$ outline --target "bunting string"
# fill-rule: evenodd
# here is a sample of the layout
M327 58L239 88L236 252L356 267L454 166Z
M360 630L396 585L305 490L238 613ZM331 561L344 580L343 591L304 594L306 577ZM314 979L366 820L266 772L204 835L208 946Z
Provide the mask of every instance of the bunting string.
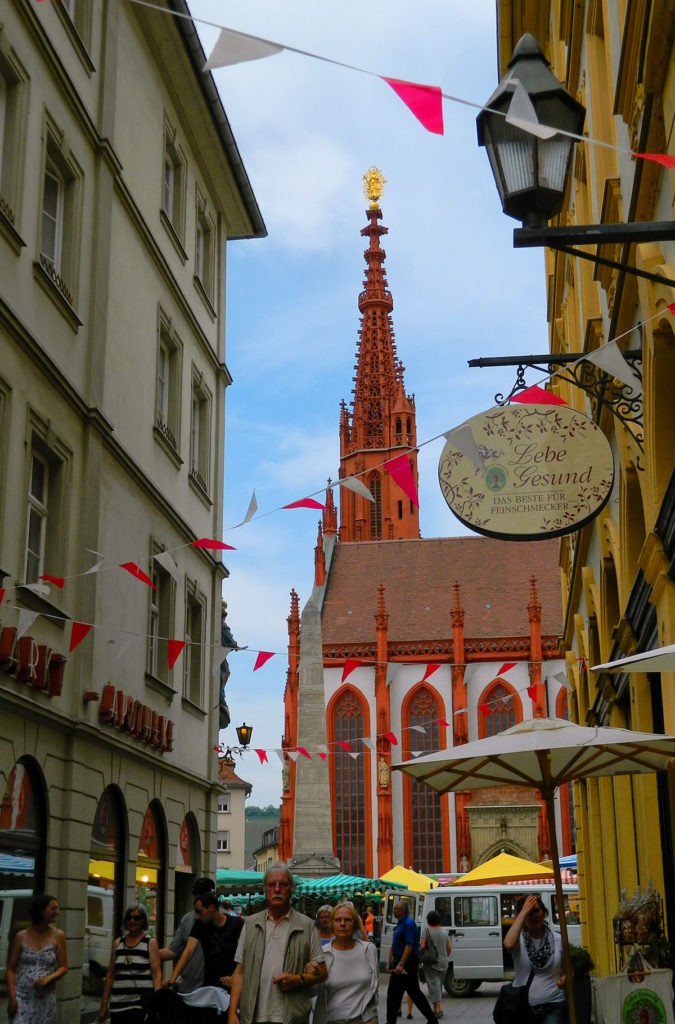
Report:
M658 153L640 153L592 136L586 136L559 128L539 123L535 111L523 105L523 93L529 104L529 98L517 82L510 109L506 111L445 92L438 86L426 85L388 76L317 53L229 28L224 25L198 18L160 6L147 0L126 0L140 6L220 30L220 35L204 67L205 71L278 54L284 50L332 65L380 79L390 86L426 129L433 133L443 135L442 99L478 110L484 110L502 117L521 128L541 137L560 135L636 158L653 161L667 167L675 167L675 157Z

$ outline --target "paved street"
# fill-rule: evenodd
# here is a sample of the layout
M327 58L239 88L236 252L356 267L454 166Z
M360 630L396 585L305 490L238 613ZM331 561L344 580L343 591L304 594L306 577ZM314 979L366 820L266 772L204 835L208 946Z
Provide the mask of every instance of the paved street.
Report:
M475 993L465 999L456 999L445 995L443 1000L444 1014L441 1024L493 1024L492 1015L492 1010L502 982L483 983ZM383 974L380 981L380 989L378 1009L379 1024L386 1024L386 994L388 982L388 976ZM424 1019L414 1006L412 1024L423 1024ZM404 1002L403 1018L399 1018L402 1024L408 1024L406 1006ZM423 984L422 991L426 996L426 990Z

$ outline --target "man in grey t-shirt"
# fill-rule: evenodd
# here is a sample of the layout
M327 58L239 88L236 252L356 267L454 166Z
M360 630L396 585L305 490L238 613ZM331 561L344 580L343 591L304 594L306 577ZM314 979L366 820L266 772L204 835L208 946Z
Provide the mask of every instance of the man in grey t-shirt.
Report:
M160 950L160 961L177 961L185 948L196 920L195 911L191 910L183 916L173 938L167 947ZM180 992L188 993L203 985L204 967L204 957L201 946L198 944L191 958L186 965L181 975ZM215 891L215 885L210 878L203 877L196 880L192 887L192 892L195 899L208 892Z

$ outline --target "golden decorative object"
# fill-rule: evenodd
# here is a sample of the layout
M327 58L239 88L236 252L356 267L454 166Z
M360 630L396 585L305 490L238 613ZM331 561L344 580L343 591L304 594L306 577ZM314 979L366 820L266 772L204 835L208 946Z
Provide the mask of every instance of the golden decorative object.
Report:
M363 189L365 198L370 200L370 209L378 209L378 201L382 195L386 181L381 171L372 165L367 172L363 175Z

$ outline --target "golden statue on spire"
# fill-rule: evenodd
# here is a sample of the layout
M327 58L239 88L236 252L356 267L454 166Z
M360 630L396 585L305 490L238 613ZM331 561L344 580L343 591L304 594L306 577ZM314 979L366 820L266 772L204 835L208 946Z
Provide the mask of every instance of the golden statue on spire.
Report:
M370 209L379 209L378 201L382 195L386 181L382 172L373 165L369 169L363 176L363 189L365 198L370 200Z

